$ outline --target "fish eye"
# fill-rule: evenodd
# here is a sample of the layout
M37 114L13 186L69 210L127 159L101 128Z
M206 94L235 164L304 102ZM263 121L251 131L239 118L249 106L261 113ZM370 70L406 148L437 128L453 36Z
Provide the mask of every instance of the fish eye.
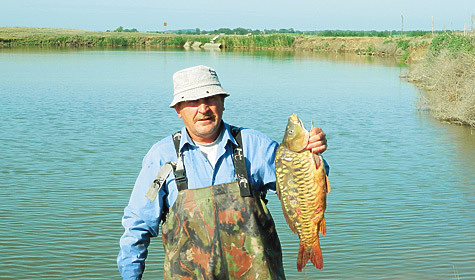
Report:
M294 130L289 130L289 134L293 134L294 132Z

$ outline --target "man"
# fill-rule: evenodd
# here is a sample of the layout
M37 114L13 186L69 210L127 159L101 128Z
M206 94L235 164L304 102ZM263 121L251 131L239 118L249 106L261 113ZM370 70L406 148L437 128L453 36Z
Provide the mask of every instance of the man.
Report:
M230 95L222 88L215 71L207 66L196 66L179 71L173 75L174 97L170 107L174 108L186 126L180 131L161 140L152 147L143 160L142 169L137 179L122 221L125 231L120 241L121 248L117 261L123 279L140 279L144 270L150 238L158 235L160 221L162 221L162 238L165 251L164 279L285 279L282 263L281 248L273 220L265 205L265 195L268 190L275 191L275 180L274 159L278 143L258 131L230 126L222 120L225 97ZM324 152L327 148L325 134L318 128L313 127L307 148L316 153Z

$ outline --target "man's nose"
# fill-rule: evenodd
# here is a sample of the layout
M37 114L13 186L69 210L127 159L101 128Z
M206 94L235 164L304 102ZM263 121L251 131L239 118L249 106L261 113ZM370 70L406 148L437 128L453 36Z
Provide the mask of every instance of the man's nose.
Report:
M209 110L209 106L206 102L202 102L198 107L198 109L200 113L207 112Z

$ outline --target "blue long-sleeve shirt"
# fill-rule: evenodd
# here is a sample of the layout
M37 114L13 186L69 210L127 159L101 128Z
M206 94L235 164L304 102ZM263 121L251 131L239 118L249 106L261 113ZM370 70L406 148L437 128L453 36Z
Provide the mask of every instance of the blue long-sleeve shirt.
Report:
M154 145L143 159L141 171L137 179L130 198L128 206L125 208L122 223L125 230L120 240L120 250L117 260L118 266L123 279L140 279L144 270L150 238L158 235L160 219L164 209L173 205L177 197L178 193L173 172L168 177L158 195L158 199L151 201L146 198L145 194L155 178L160 168L168 161L176 162L177 158L172 138L168 136ZM232 156L232 145L235 141L231 134L230 127L226 122L222 141L218 144L217 161L214 169L203 154L190 138L184 127L181 131L182 135L179 148L182 153L187 179L188 188L193 189L231 182L236 180ZM245 157L250 182L255 189L265 192L270 191L275 192L275 154L278 144L267 136L257 131L250 129L241 129L243 152Z

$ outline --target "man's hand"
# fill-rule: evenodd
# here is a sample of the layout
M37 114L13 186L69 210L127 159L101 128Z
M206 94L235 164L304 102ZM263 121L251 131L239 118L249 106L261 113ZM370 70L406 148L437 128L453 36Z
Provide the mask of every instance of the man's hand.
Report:
M313 154L314 153L316 154L323 153L327 148L327 142L325 133L318 127L313 127L309 132L309 142L306 148L307 149L311 150Z

